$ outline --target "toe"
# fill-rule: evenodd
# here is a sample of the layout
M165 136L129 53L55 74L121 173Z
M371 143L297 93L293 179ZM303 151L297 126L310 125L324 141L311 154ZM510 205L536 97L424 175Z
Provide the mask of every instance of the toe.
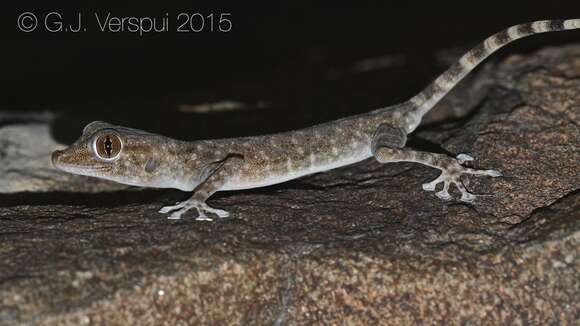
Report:
M432 182L430 183L426 183L422 185L423 190L428 191L434 191L436 186L436 184Z
M436 193L436 196L441 199L444 200L450 200L452 198L448 191L444 189Z
M475 159L471 156L466 154L460 154L456 156L456 158L459 162L461 164L468 161L472 161Z
M464 192L461 197L460 200L464 202L471 203L475 200L476 196L468 192Z
M183 212L181 210L179 211L173 212L172 214L168 216L168 219L175 220L176 220L180 219Z
M196 208L198 212L198 215L196 219L197 220L198 220L202 221L207 219L208 218L204 211L201 209L197 207Z
M174 211L183 207L184 207L184 204L179 202L175 204L177 205L166 206L162 207L158 212L163 214L168 213L172 211Z
M486 170L488 176L495 177L499 177L503 176L501 172L494 170Z
M219 216L221 218L225 218L229 217L229 212L225 211L226 210L217 209L215 212L215 214Z
M423 184L422 187L425 191L434 191L439 183L444 182L447 180L448 176L445 171L441 171L443 172L435 179L428 183Z
M158 212L164 214L169 212L173 210L174 209L173 206L164 206L166 207L162 207Z
M468 191L462 183L458 182L454 184L456 185L456 186L461 193L461 196L460 201L466 202L467 203L471 203L475 200L476 196Z
M213 221L213 219L206 216L199 216L194 220L199 221Z

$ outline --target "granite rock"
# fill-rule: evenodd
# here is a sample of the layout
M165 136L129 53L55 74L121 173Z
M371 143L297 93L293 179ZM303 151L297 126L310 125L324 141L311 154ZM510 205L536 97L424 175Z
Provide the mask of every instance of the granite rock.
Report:
M264 189L219 194L210 200L213 206L228 209L234 218L202 224L191 219L170 221L156 211L163 205L188 196L175 190L119 190L89 194L69 191L66 185L52 191L0 195L0 323L147 325L206 324L409 324L413 323L486 324L573 324L580 315L580 192L580 127L580 45L542 50L531 55L510 57L489 69L484 69L469 83L483 83L478 99L461 119L446 120L420 129L411 144L433 148L433 142L452 154L465 153L475 156L474 167L500 169L504 178L466 178L470 190L482 195L472 206L456 201L444 202L421 189L421 184L437 176L438 171L413 163L380 165L373 160ZM45 127L37 126L36 133L46 135ZM450 93L451 98L463 96L462 91Z

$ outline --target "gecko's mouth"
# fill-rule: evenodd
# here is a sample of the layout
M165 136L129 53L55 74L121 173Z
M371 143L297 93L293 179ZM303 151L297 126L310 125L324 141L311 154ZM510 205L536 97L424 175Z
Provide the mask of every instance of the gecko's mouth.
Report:
M61 170L66 172L84 175L88 175L92 172L101 171L106 168L103 166L90 166L82 165L71 163L63 162L63 156L64 150L56 150L52 153L51 158L52 164L55 169Z

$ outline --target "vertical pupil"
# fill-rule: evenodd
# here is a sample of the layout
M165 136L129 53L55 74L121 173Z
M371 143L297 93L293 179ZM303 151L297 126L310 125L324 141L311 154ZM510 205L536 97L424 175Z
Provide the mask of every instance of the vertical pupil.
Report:
M112 142L109 136L106 136L106 138L104 144L104 148L107 155L109 157L111 156L112 148Z

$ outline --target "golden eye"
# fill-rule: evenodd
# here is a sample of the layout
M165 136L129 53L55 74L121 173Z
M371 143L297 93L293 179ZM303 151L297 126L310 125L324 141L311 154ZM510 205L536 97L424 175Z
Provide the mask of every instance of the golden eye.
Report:
M97 156L103 159L109 160L114 159L118 156L122 148L122 144L121 140L118 135L111 133L106 133L108 134L103 134L98 137L95 141L94 145Z

